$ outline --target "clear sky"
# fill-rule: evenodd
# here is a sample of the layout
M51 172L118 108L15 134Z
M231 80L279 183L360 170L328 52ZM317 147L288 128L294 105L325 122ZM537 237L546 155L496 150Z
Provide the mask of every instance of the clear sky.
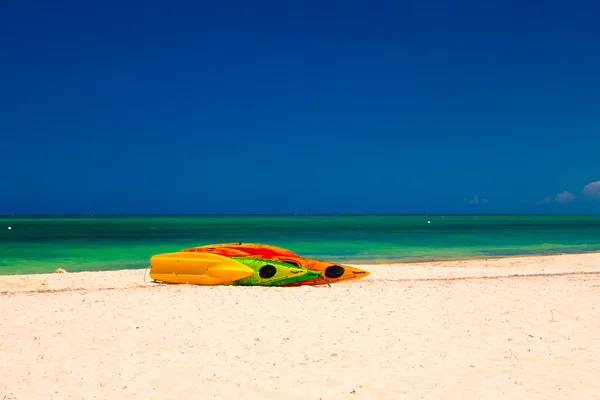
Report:
M553 1L294 1L59 1L2 0L0 10L0 213L459 213L600 212L600 154L600 1Z

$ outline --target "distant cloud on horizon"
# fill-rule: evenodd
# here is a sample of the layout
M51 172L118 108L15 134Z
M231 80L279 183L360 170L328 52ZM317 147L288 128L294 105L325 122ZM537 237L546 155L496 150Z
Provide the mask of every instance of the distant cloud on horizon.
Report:
M469 204L487 204L489 201L485 198L481 198L481 199L476 195L474 195L472 199L469 200L465 199L465 202Z
M591 182L583 187L582 193L587 197L591 199L600 200L600 180L593 182Z
M575 195L572 193L565 190L563 193L558 193L555 198L556 203L567 203L575 200Z
M550 204L554 202L562 204L573 202L577 199L575 194L574 194L566 190L561 193L557 193L555 197L548 196L541 200L535 204ZM600 180L591 182L584 186L582 190L581 189L581 194L585 197L592 200L600 200ZM522 200L521 200L521 203L527 202Z
M575 195L565 190L565 191L561 193L557 193L553 200L552 196L548 196L541 200L536 203L537 204L550 204L554 202L562 204L571 202L575 200Z

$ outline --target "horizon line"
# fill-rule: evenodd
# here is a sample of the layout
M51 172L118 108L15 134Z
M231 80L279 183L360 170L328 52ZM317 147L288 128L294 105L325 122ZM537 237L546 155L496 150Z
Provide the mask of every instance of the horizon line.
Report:
M0 217L96 217L105 217L148 216L477 216L481 215L492 216L559 216L582 215L600 215L600 213L88 213L64 213L60 214L56 213L40 213L6 214L0 213Z

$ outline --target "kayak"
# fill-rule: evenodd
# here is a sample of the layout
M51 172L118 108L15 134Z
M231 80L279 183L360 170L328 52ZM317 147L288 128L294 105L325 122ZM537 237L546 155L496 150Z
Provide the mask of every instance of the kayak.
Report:
M313 259L296 257L277 257L276 259L280 261L313 271L318 272L320 276L311 280L305 280L298 282L293 282L285 285L288 286L311 285L321 285L360 279L368 276L370 272L358 268L331 262Z
M180 250L180 252L198 252L216 254L228 257L239 256L243 257L244 256L249 256L250 254L244 251L231 248L223 247L194 247L192 248L188 248Z
M278 286L315 279L319 277L319 273L296 266L296 265L274 260L269 260L248 256L246 257L232 257L231 259L244 265L250 268L254 271L253 275L244 278L231 283L232 285L241 286Z
M177 252L171 253L158 254L151 257L150 262L150 277L155 280L169 283L184 284L211 285L219 285L229 283L252 276L255 272L255 270L243 264L228 257L216 254L191 252Z
M280 247L266 244L244 243L238 242L240 243L229 243L211 244L202 246L194 247L194 249L209 249L206 251L212 251L223 248L232 249L242 251L252 256L257 256L263 258L271 258L276 256L299 257L299 255L287 249Z

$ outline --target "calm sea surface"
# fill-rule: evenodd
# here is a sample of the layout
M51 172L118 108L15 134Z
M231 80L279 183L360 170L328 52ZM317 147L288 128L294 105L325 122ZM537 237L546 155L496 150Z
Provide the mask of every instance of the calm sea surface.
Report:
M176 251L188 247L221 242L248 242L273 244L287 248L303 256L347 263L380 263L392 261L414 261L518 255L600 251L600 215L493 215L343 215L321 216L253 216L98 216L0 217L0 274L34 273L49 272L61 267L71 272L131 268L147 268L152 254Z

